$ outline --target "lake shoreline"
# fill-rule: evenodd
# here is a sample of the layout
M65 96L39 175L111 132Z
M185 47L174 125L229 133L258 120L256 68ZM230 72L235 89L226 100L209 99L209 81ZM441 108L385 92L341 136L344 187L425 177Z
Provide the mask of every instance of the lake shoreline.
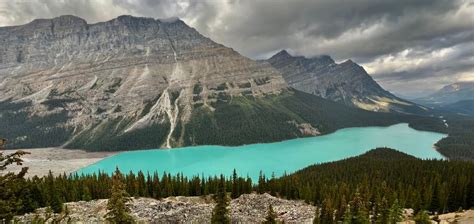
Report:
M16 149L2 150L6 154L10 154L20 150L31 153L22 157L23 161L24 161L23 166L12 165L7 168L8 169L0 172L0 174L4 174L10 172L18 173L22 167L28 167L29 169L25 177L31 177L36 176L40 177L48 175L50 169L53 175L61 175L65 173L68 174L73 173L80 169L98 162L103 159L121 152L88 152L83 150L77 149L49 148L32 148L30 149Z
M300 138L269 143L261 143L238 146L203 145L168 149L142 150L133 150L120 153L99 161L92 165L78 170L78 174L88 174L95 173L99 170L110 174L118 166L123 173L134 172L165 172L173 174L180 173L190 178L197 175L213 176L222 174L231 175L234 169L242 175L257 179L261 170L267 176L275 175L280 176L286 173L290 173L314 164L337 161L362 154L369 150L381 147L387 147L424 159L445 159L440 153L433 149L434 144L446 135L445 134L418 130L409 127L407 123L401 123L387 127L369 127L341 129L331 134L314 137Z
M122 151L106 151L102 152L92 151L93 152L77 149L51 148L21 149L17 149L33 153L23 157L24 161L24 166L29 167L29 172L27 173L27 177L38 176L47 176L50 169L54 175L59 175L64 173L68 174L80 171L87 167L100 166L100 163L105 159L111 159L122 154L139 153L149 151L166 151L170 153L176 151L192 151L201 148L215 148L215 150L233 151L241 147L257 147L267 145L270 143L256 143L247 145L237 146L203 145L195 146L179 147L167 149L142 149ZM327 138L328 135L317 136L291 139L282 141L273 142L269 144L290 144L293 142L302 141L309 141L313 138ZM5 171L0 172L0 174L8 172L19 172L22 167L13 165ZM358 127L351 127L338 130L332 133L345 132L358 129ZM445 159L448 159L439 152L434 142L431 149ZM399 123L385 128L395 127L400 125L405 126L409 125L406 123ZM4 150L8 154L18 150ZM325 161L313 161L316 163L320 163ZM423 133L427 131L419 131Z

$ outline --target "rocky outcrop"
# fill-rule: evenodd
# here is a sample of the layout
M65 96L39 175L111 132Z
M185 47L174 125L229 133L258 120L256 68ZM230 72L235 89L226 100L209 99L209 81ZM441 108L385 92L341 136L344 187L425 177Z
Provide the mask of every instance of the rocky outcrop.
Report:
M144 198L133 199L129 206L135 219L141 223L210 223L211 216L214 203L210 197L170 197L165 199L159 200ZM260 223L265 220L266 215L269 205L272 205L278 216L278 220L288 223L311 223L315 212L314 207L301 201L296 201L280 199L267 194L247 194L231 201L230 206L232 223ZM35 213L22 216L15 218L21 223L26 223L30 222L34 219L50 217L47 223L52 223L54 219L62 223L99 223L104 222L104 216L107 212L106 206L108 200L95 200L87 202L82 201L78 202L66 203L69 213L67 214L47 214L46 208L38 209Z
M212 211L215 204L210 196L196 197L187 197L179 196L157 200L149 198L134 198L129 205L133 218L140 223L210 223ZM272 206L277 215L277 220L286 223L312 223L316 208L302 201L288 200L277 198L267 194L257 194L254 193L242 195L238 198L231 201L230 206L230 214L232 223L246 223L253 224L262 223L265 219L269 205L273 205ZM46 220L46 223L105 223L104 217L107 212L107 199L65 203L67 211L60 214L55 214L48 212L46 208L39 208L36 212L15 217L17 223L34 223L35 220ZM431 215L431 219L438 219L442 224L455 223L467 224L474 222L474 210L467 210L461 212L442 214L437 217ZM403 215L404 221L398 223L414 224L413 218L413 209L404 209Z
M281 72L284 78L291 87L309 93L337 102L350 106L356 107L372 111L388 112L393 111L405 113L423 113L425 109L405 100L399 98L385 90L372 79L362 67L350 60L338 64L329 56L325 55L309 58L301 56L292 56L286 50L282 50L266 61Z
M305 136L315 136L323 134L318 130L319 129L313 127L311 124L307 123L303 123L299 124L295 121L288 122L296 126L301 134Z

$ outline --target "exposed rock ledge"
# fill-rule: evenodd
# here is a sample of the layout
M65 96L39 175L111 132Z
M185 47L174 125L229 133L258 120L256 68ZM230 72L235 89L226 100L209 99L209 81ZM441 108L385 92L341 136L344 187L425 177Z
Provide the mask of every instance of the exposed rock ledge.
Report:
M211 215L214 204L210 197L183 197L169 197L161 200L157 200L149 198L141 198L133 199L131 206L132 214L139 223L210 223ZM271 204L278 215L278 220L283 220L287 223L311 223L314 215L314 207L303 202L276 198L268 194L247 194L231 201L231 218L233 223L261 223L265 218L269 204ZM65 217L57 214L52 214L47 223L51 223L55 219L61 219L60 223L103 223L106 212L107 199L84 202L85 201L78 202L66 203L70 214ZM46 217L45 208L40 208L36 213L24 215L18 218L19 223L30 223L37 216L44 218Z
M201 197L169 197L161 200L157 200L149 198L137 198L133 199L130 206L134 217L139 223L210 223L212 210L215 204L209 196ZM266 215L268 207L271 204L278 215L278 220L288 223L312 223L315 211L315 207L307 204L302 201L288 200L277 198L267 194L253 194L240 195L240 197L231 201L231 215L232 223L262 223ZM23 216L17 217L18 223L31 223L37 217L44 219L49 216L46 223L104 223L105 219L107 200L103 199L86 202L85 201L66 203L69 211L69 215L61 214L52 214L48 215L45 208L38 209L35 213L27 214ZM444 214L439 216L440 224L457 223L463 224L474 223L474 210L466 210L468 211ZM399 223L404 224L414 224L412 210L406 208L404 214L406 220Z

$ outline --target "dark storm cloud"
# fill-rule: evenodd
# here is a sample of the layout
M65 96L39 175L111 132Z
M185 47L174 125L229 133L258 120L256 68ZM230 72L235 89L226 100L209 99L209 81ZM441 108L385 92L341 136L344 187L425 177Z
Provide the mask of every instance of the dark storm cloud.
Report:
M473 60L474 28L474 1L468 0L318 0L170 0L0 0L0 25L12 25L25 23L39 17L45 18L66 14L73 14L84 18L92 23L111 19L123 14L158 18L179 17L205 35L217 41L233 48L245 55L254 58L267 57L281 49L287 49L294 54L310 56L328 53L338 61L350 58L364 66L383 86L396 91L409 91L424 79L434 85L423 85L425 89L433 89L450 82L467 79L474 79L472 64Z

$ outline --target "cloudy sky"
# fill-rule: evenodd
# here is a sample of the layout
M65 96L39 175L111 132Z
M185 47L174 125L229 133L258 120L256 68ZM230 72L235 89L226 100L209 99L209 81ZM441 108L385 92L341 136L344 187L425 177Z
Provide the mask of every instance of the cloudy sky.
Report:
M426 94L444 85L458 81L474 81L474 0L287 0L51 0L0 0L0 26L18 25L26 23L36 18L48 18L66 14L71 14L84 18L90 23L108 20L124 14L157 18L179 17L188 24L212 39L235 49L246 56L257 59L265 58L282 49L287 49L290 53L309 57L322 54L329 54L337 61L351 59L360 64L386 89L404 96Z

